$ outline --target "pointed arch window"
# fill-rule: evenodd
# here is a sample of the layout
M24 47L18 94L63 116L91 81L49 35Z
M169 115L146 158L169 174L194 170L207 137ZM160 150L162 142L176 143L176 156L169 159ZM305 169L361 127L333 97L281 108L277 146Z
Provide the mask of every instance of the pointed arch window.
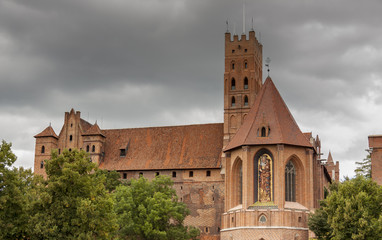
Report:
M248 67L248 66L247 62L244 63L245 69L249 68Z
M232 97L231 102L231 106L234 107L235 105L235 97Z
M92 148L92 152L95 152L95 145L93 145Z
M45 148L44 144L41 148L41 152L42 154L45 153Z
M244 97L244 106L248 106L248 97L246 94Z
M248 89L248 79L246 76L244 79L244 89Z
M261 137L266 137L266 129L267 128L263 127L261 129Z
M296 202L296 172L295 167L292 161L290 161L286 164L285 171L285 201Z
M90 146L88 144L86 147L86 152L89 152L90 150Z
M232 63L232 70L236 69L235 68L235 63Z
M41 161L40 164L40 168L43 169L44 167L44 161Z
M231 90L235 90L236 88L236 83L234 78L232 78L231 83Z

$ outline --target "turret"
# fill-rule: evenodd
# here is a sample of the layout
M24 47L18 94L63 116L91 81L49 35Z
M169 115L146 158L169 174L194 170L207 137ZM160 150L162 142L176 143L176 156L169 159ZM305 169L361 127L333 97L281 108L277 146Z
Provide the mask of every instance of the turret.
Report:
M43 161L50 159L51 151L55 149L57 149L58 143L58 137L51 126L49 126L46 128L40 133L34 136L36 138L35 151L34 172L35 174L39 174L45 176L46 176L45 169L45 162Z

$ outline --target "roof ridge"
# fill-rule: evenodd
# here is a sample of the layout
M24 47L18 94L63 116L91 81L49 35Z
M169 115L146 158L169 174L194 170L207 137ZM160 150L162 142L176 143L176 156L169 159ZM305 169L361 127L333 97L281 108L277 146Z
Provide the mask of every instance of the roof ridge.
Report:
M196 126L213 125L221 125L224 123L207 123L203 124L197 124L179 125L172 125L160 126L142 127L124 128L120 128L106 129L102 129L102 131L113 131L129 129L152 129L165 128L182 127Z

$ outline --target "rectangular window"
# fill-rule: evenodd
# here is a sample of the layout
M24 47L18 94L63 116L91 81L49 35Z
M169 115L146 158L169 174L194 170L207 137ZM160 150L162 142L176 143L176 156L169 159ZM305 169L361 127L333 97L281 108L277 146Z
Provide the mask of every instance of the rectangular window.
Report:
M193 177L193 171L190 171L189 173L189 177Z
M123 173L123 179L127 179L127 173Z
M160 174L161 173L157 172L156 171L155 176L159 176Z
M172 177L175 178L176 178L176 172L174 170L172 173Z
M120 149L120 157L122 157L126 156L126 149Z
M206 171L206 176L209 177L211 176L211 171L209 170Z

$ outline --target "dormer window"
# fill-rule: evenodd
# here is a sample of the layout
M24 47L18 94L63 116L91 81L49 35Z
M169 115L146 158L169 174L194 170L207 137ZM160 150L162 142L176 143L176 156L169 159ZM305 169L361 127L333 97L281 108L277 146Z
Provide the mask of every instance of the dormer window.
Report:
M125 157L126 155L126 149L120 149L120 157Z
M231 90L235 90L236 88L236 83L234 78L232 78L231 83Z

